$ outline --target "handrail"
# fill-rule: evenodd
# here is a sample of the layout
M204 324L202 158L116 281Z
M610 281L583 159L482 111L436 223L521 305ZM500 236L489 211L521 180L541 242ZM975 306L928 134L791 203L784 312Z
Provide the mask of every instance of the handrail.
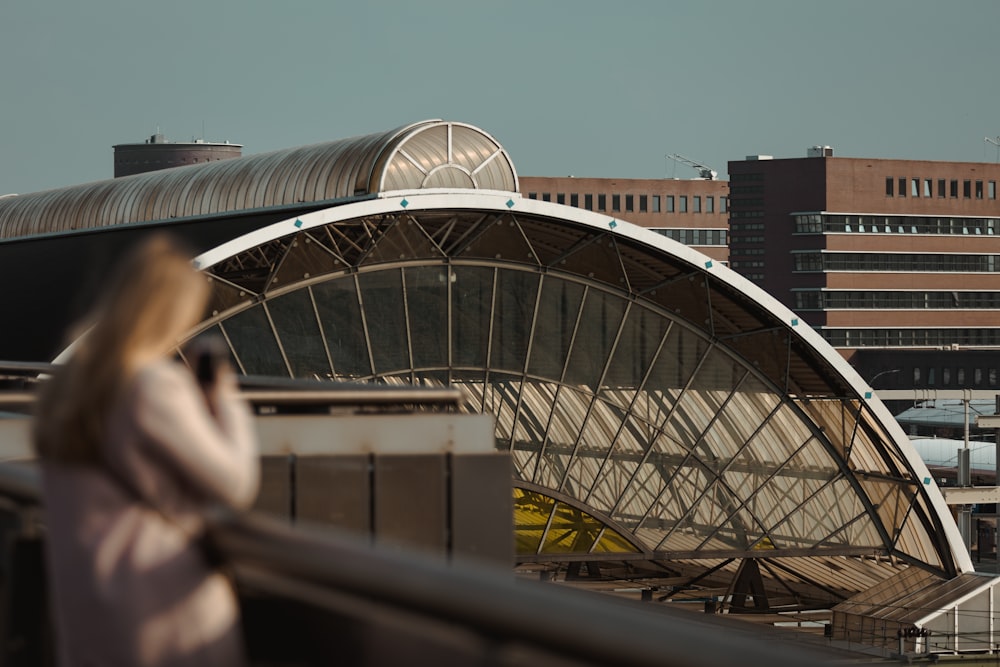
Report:
M445 563L422 554L376 548L351 536L290 525L259 514L235 514L219 511L209 516L209 536L219 551L231 564L238 584L242 578L269 595L320 606L325 593L337 599L354 598L368 606L377 605L477 635L492 642L531 647L591 664L693 666L765 664L775 667L831 664L833 655L814 646L783 640L788 634L769 633L761 627L714 616L706 616L538 582L517 581L509 571L467 562ZM0 495L30 505L38 504L40 497L37 471L27 466L0 465Z
M241 396L252 405L281 407L296 406L327 406L332 407L355 406L434 406L456 408L463 399L462 389L449 387L419 387L352 382L249 376L237 376ZM31 406L35 399L35 391L20 389L0 392L0 409L22 408ZM36 374L51 371L52 366L47 364L25 363L20 367ZM0 374L14 363L0 361Z

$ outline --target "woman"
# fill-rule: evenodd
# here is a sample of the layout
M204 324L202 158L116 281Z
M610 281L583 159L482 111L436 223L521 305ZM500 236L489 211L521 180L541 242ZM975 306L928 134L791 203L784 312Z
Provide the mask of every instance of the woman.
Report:
M209 564L197 541L204 530L203 509L220 503L246 509L256 496L260 467L248 411L236 396L233 371L223 368L215 382L202 389L187 368L171 360L179 339L201 319L210 293L207 279L192 268L188 257L166 238L158 236L139 246L118 269L68 361L46 382L40 395L35 423L35 443L42 466L48 534L48 561L61 665L232 665L244 661L237 602L229 581Z

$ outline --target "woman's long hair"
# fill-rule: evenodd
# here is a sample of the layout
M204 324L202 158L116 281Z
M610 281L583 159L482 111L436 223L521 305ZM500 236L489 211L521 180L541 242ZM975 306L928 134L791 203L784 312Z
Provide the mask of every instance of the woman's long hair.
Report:
M192 267L189 254L167 236L157 234L133 249L117 267L92 313L74 329L75 339L71 358L44 383L38 400L34 423L34 442L38 456L45 461L70 464L96 463L100 461L100 445L104 438L108 414L126 382L142 364L168 354L180 337L199 321L204 312L209 292L208 279Z

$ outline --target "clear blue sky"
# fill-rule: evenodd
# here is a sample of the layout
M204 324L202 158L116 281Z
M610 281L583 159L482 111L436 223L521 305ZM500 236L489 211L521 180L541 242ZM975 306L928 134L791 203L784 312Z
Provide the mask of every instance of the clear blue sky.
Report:
M171 140L205 139L243 143L245 155L379 131L430 117L457 120L483 127L507 147L520 174L637 177L693 177L695 171L665 160L666 153L679 153L726 173L726 163L754 153L798 158L813 144L833 145L837 155L996 162L998 150L983 139L1000 135L1000 12L999 0L743 0L671 2L664 0L494 0L378 0L369 2L229 0L5 0L0 16L0 193L35 191L112 177L112 144L142 141L158 128Z

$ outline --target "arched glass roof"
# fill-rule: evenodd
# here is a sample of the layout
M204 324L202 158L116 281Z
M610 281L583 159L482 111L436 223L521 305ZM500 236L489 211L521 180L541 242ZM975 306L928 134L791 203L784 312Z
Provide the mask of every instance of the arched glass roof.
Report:
M465 410L495 415L497 448L510 451L515 470L516 531L520 562L607 560L652 562L675 585L715 582L733 586L749 561L770 590L804 605L829 605L911 566L946 576L972 568L942 497L903 433L850 367L812 331L757 287L695 251L643 229L586 211L521 198L513 193L423 194L411 191L333 207L262 229L225 244L196 260L215 284L213 313L196 334L219 334L228 341L238 368L247 374L456 386L466 389Z
M43 234L69 232L139 222L148 222L366 196L395 189L460 188L517 191L518 184L513 165L502 146L482 130L466 124L431 119L380 133L250 156L176 168L25 195L0 198L0 240Z

